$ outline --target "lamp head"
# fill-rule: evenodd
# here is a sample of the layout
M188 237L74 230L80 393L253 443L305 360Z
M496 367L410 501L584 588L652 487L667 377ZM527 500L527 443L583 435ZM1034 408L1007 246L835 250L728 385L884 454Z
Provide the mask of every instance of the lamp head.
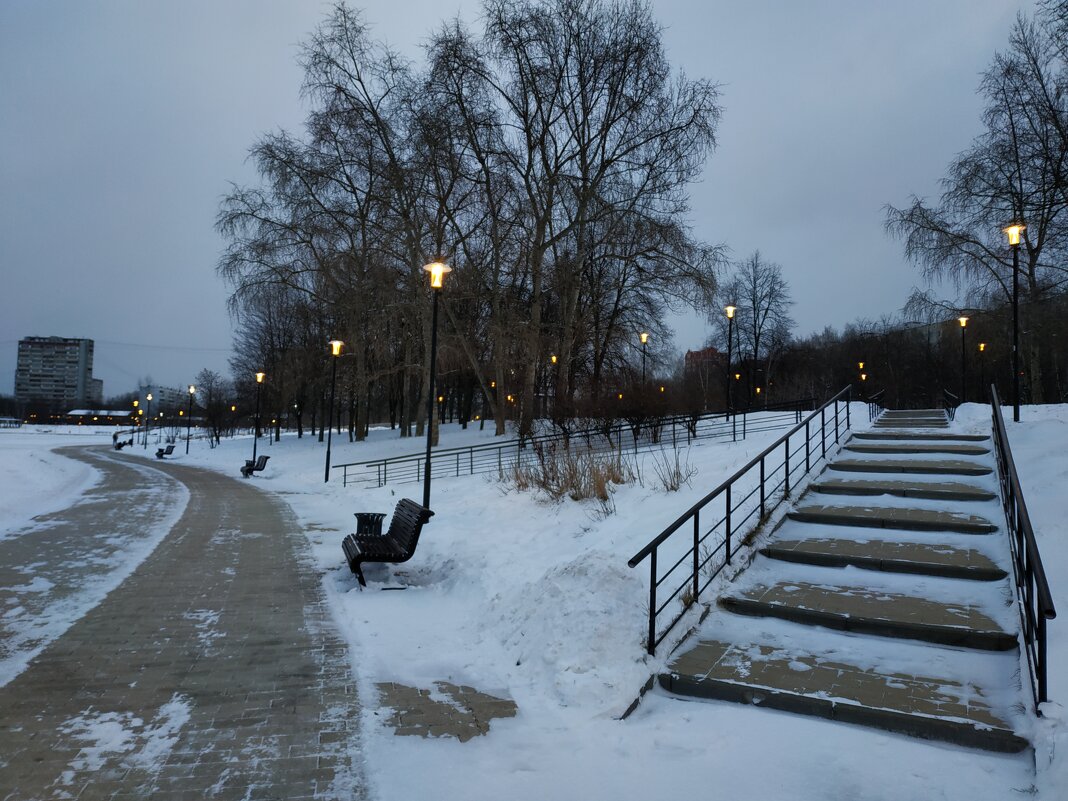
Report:
M328 343L331 347L332 356L336 357L340 355L342 348L344 344L343 341L337 340L332 340Z
M858 369L863 370L864 368L864 364L866 364L862 361L858 362Z
M554 354L550 356L551 362L553 365L557 364L558 358L555 354Z
M861 373L860 377L862 381L866 381L867 376L866 373Z
M1009 245L1012 246L1019 246L1022 232L1026 230L1026 226L1021 222L1015 222L1002 229L1007 236Z
M261 372L255 373L256 382L259 384L263 383L265 377L265 373Z
M190 395L194 395L196 391L195 385L190 384L188 388L188 391Z
M424 266L424 270L430 274L430 285L432 289L439 290L443 287L444 276L448 273L452 271L452 268L442 262L434 262Z
M733 319L736 311L736 307L732 305L725 306L725 311L728 319Z
M231 409L230 407L231 412L236 412L236 405L231 405Z
M965 328L969 319L967 316L962 316L957 319L962 329Z
M979 343L979 350L980 352L984 352L986 347L986 343Z
M153 397L152 393L148 393L146 396L147 401L151 401L153 398Z
M642 332L638 335L640 336L640 340L643 345L647 343L649 339L649 334L646 332Z

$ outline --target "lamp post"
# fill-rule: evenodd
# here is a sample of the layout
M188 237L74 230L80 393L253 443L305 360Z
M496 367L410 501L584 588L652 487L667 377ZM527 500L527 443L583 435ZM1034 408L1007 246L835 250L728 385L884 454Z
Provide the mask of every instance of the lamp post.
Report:
M261 387L265 377L265 373L261 372L257 372L255 376L257 388L256 397L256 409L254 421L254 439L252 459L254 464L256 460L258 439L260 430L260 399Z
M961 329L961 369L960 402L965 404L966 400L966 327L969 317L961 315L958 319Z
M1007 236L1013 257L1013 292L1012 296L1013 308L1013 330L1012 353L1014 422L1020 422L1019 354L1018 282L1019 270L1019 248L1021 236L1026 227L1022 222L1015 222L1003 229Z
M191 406L196 390L195 386L191 384L188 388L189 393L189 397L187 415L187 430L186 449L184 450L188 456L191 430Z
M328 343L331 347L332 361L332 370L331 393L330 409L328 415L328 425L327 446L325 462L324 483L329 482L333 420L335 404L336 380L336 370L338 358L344 343L339 340L332 340Z
M148 392L146 396L147 405L147 409L144 434L144 449L147 449L148 439L151 426L151 402L153 398L152 393Z
M642 347L642 385L644 389L646 381L646 352L649 335L647 332L641 332L639 335Z
M733 324L736 308L734 305L726 305L725 310L728 320L728 338L727 369L727 409L729 415L733 410L733 386L730 381L730 377L732 364Z
M440 262L435 262L427 265L423 268L429 275L433 298L429 385L428 390L427 413L427 441L424 477L423 507L429 509L431 481L431 451L433 440L435 401L437 332L438 310L439 297L443 287L444 275L452 271L450 266Z

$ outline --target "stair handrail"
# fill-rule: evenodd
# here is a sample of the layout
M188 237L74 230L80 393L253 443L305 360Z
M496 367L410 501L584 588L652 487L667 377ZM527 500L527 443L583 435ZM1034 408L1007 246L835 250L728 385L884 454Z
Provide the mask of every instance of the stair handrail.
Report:
M1046 621L1056 617L1056 611L1010 446L996 386L991 385L990 390L995 447L1003 506L1005 512L1012 555L1016 591L1036 713L1041 715L1038 706L1048 700Z
M801 430L805 431L804 456L804 477L827 453L827 409L834 407L834 444L840 440L838 403L845 403L843 435L850 430L850 403L853 387L846 386L691 507L634 555L627 563L632 570L648 558L650 562L650 576L646 649L650 655L693 605L699 601L701 591L731 562L731 557L738 549L731 549L732 529L731 515L759 491L759 503L738 524L739 529L759 510L758 524L791 493L790 438ZM689 520L693 520L693 545L659 580L657 576L657 553L659 548ZM687 559L691 560L690 576L658 607L657 587ZM725 515L702 535L699 513L705 506L725 494ZM735 484L757 466L761 469L759 485L742 498L735 507L732 503L731 490ZM767 491L766 481L774 477L779 468L773 468L769 475L764 460L785 444L783 480ZM656 627L657 615L681 594L684 607L658 636ZM721 523L725 523L724 540L702 558L700 548ZM700 572L722 548L724 555L723 563L701 585ZM819 448L814 463L812 459L810 429L813 419L820 417ZM781 486L784 493L768 508L767 502ZM801 467L800 456L795 453L799 461L795 471Z
M870 396L867 400L869 415L869 422L873 422L884 410L885 407L882 404L882 399L886 391L885 388Z
M961 402L959 396L943 387L942 392L942 403L948 419L952 422L955 418L955 413Z

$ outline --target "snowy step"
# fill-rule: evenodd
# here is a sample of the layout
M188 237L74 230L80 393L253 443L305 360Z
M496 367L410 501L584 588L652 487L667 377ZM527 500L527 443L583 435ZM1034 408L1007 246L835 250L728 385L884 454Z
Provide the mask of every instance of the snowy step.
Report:
M948 422L933 420L927 420L919 418L899 418L894 420L879 420L874 423L873 428L878 429L929 429L948 428Z
M914 459L910 460L840 459L827 466L831 470L846 472L906 473L949 475L968 475L975 476L992 474L992 468L979 463L953 459L923 460Z
M964 501L987 501L996 499L997 495L991 491L969 484L958 482L917 482L885 480L840 479L831 477L821 480L809 487L813 492L832 495L863 496L875 496L886 495L907 498Z
M760 643L731 643L705 638L675 658L658 680L667 691L682 695L738 702L880 728L913 736L1001 752L1016 753L1028 747L1028 742L1013 731L1008 714L996 709L981 688L970 682L883 670L852 664L820 654L799 653L791 648L778 648Z
M936 454L983 455L990 453L990 449L979 445L956 443L950 443L910 442L900 441L892 443L862 442L851 443L845 446L845 450L853 452L879 454Z
M919 432L913 433L886 432L860 432L853 435L853 439L880 441L897 441L901 440L932 441L986 442L990 440L990 436L984 435L926 433Z
M970 548L937 544L882 540L864 541L843 538L823 537L812 537L798 540L778 540L761 549L763 556L790 562L831 567L851 566L871 570L986 581L1000 580L1007 576L1006 572L983 553Z
M941 420L947 419L944 410L940 409L889 409L884 411L881 417L891 419L905 417L909 418L916 417L935 418Z
M946 603L887 590L870 590L862 587L834 586L801 582L777 582L772 584L759 584L720 598L719 603L724 608L740 614L775 617L795 622L885 637L904 638L985 650L1007 650L1017 647L1016 636L1005 631L973 603Z
M890 528L914 531L947 531L971 534L985 534L994 532L999 527L984 518L974 515L940 510L888 507L830 506L813 504L797 507L786 516L794 521L871 528Z

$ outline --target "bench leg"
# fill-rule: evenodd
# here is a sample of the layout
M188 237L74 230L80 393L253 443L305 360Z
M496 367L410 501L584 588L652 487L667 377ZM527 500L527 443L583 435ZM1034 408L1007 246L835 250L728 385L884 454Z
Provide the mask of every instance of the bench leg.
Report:
M351 566L353 572L356 576L361 587L366 587L366 583L365 578L363 574L361 566L359 561L355 561Z

